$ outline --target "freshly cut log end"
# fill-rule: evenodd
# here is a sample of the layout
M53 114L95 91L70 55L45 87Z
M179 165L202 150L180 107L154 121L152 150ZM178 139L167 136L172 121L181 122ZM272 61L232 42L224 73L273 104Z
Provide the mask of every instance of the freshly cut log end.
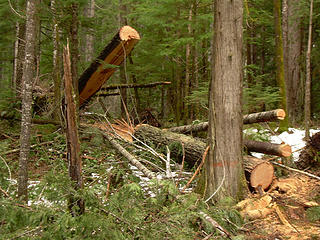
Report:
M103 50L100 54L82 74L79 79L79 98L80 106L89 100L113 74L117 68L124 60L130 53L140 38L139 34L136 30L129 26L123 26L119 31L114 37L111 41Z
M285 144L281 144L279 148L280 148L280 152L281 152L283 157L290 157L292 153L292 150L290 145Z
M274 110L276 111L276 115L279 120L284 120L286 115L285 111L282 109L276 109L278 110Z
M140 39L140 35L139 34L136 30L129 26L124 26L120 29L119 33L120 39L124 41L129 41L127 40L135 39L139 40Z
M258 188L260 185L263 190L267 189L270 186L273 180L274 174L274 168L272 164L268 162L264 162L259 164L252 170L250 177L250 185L254 188Z

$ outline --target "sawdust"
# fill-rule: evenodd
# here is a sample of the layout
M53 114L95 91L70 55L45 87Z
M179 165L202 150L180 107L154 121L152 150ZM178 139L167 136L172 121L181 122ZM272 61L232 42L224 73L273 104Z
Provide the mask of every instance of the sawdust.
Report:
M237 206L242 216L248 220L247 229L249 230L247 234L247 239L286 239L293 240L297 239L301 240L308 239L320 239L320 222L310 222L306 216L306 210L311 207L320 206L320 182L307 176L301 175L293 175L284 179L275 180L269 191L264 196L254 195L239 203Z

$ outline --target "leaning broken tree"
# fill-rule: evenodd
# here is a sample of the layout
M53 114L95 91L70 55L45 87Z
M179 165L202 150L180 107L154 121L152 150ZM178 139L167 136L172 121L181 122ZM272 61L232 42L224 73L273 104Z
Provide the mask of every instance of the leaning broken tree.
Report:
M94 95L111 76L130 53L140 38L139 34L136 30L129 26L123 26L110 42L100 54L98 58L94 61L91 64L84 72L81 76L79 80L79 100L81 106L87 101Z

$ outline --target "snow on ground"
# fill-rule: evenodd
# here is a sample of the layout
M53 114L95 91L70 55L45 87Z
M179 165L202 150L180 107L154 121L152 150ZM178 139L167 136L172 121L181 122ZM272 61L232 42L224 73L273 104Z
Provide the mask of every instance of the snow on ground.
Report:
M293 161L298 161L300 153L302 149L306 144L304 140L305 134L305 130L302 130L293 128L289 128L289 130L280 134L281 135L271 135L270 138L270 142L279 144L283 142L291 146L293 154L292 153ZM311 129L310 132L310 136L318 132L320 132L320 129ZM263 156L263 154L257 153L252 154L257 157L259 157Z

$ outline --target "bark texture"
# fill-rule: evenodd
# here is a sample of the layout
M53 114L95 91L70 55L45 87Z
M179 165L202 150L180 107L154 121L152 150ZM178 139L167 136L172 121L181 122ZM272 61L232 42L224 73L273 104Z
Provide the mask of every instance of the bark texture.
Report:
M66 126L67 148L68 151L67 156L69 163L69 174L72 181L74 182L76 190L83 188L83 181L81 173L82 171L82 164L80 154L80 145L78 133L78 125L77 121L78 117L77 106L75 96L75 90L73 89L73 85L71 73L71 65L68 45L64 50L63 58L64 62L64 70L65 90L66 112ZM70 196L69 203L69 209L72 215L84 214L84 203L83 199L75 198L74 196ZM74 208L76 205L80 208L76 210Z
M28 199L28 193L27 189L28 183L28 158L30 150L30 141L31 119L32 95L32 88L35 75L34 60L35 62L35 47L37 39L36 29L37 29L36 23L36 19L38 0L28 0L27 3L27 7L26 34L25 58L23 71L22 106L22 118L21 123L20 146L19 168L18 177L18 196L23 198L26 202Z
M288 3L288 57L287 55L288 61L287 97L288 101L287 104L289 119L292 124L296 124L302 119L303 107L303 82L301 76L301 70L300 66L302 46L301 45L301 33L300 29L301 19L299 15L300 10L299 5L300 0L289 0Z
M313 5L313 0L311 0L310 3L309 24L308 41L306 57L306 76L305 97L305 134L306 138L310 138L310 131L311 111L311 53L312 45L311 47L312 39L312 25Z
M119 66L130 53L133 48L140 38L138 32L134 29L128 26L123 26L119 31L114 37L111 41L100 54L97 59L93 61L80 77L79 82L80 105L82 105L92 97L111 76L117 69L113 66L109 65L114 65Z
M243 70L242 58L243 32L243 0L238 0L228 1L222 0L218 0L214 2L214 35L213 58L213 73L209 95L209 143L210 149L206 169L207 186L206 193L207 201L214 196L215 200L220 200L226 197L232 197L235 199L240 199L244 188L242 160L242 92Z
M250 152L257 152L266 154L270 155L274 155L283 157L287 157L291 156L292 152L291 148L289 145L285 144L278 144L266 142L262 142L244 139L244 147Z
M283 47L282 31L281 18L281 0L273 0L274 6L274 19L275 37L276 53L275 51L276 73L276 80L277 80L280 91L281 103L281 108L285 110L285 112L287 108L286 93L286 87L284 71ZM288 117L286 117L280 124L279 130L282 131L286 131L288 128Z

